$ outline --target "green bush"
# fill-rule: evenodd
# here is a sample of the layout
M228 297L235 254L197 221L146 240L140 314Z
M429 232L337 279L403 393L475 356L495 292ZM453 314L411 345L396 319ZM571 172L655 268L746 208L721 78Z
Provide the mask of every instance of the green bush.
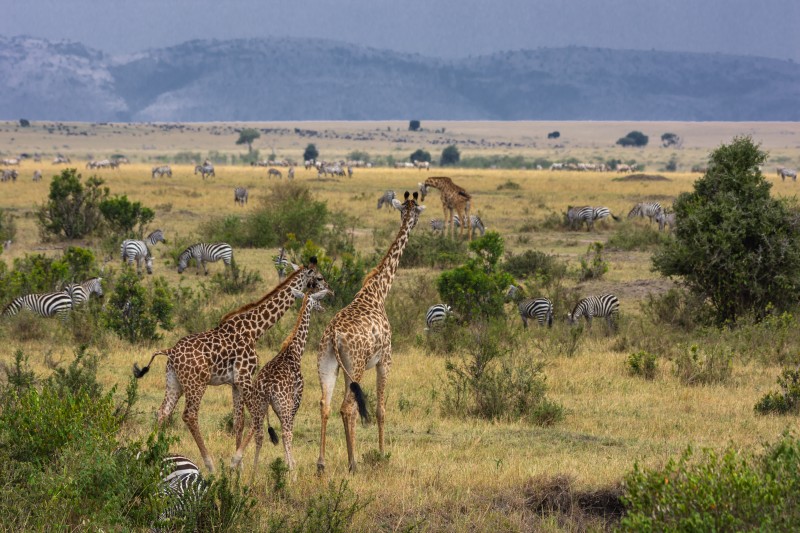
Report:
M211 279L211 285L224 294L239 294L253 290L263 281L259 273L255 271L248 271L245 267L240 268L236 262L232 258L230 273L226 271L223 273L215 273Z
M319 152L314 144L311 143L307 145L304 151L303 156L304 161L315 160L319 157Z
M445 237L442 232L438 233L426 231L416 231L409 234L409 239L400 261L400 267L407 268L421 267L432 268L449 268L462 263L467 259L467 247L464 241Z
M762 414L786 414L790 413L797 414L800 410L800 370L796 369L785 369L782 373L777 382L780 387L780 391L769 392L758 401L754 408L757 413Z
M13 241L16 235L16 226L13 215L6 210L0 208L0 253L2 253L4 243L9 240Z
M601 242L595 242L590 244L585 255L580 257L580 264L579 281L586 281L592 279L599 279L607 272L609 267L607 262L603 259L602 254L604 246Z
M426 162L431 163L431 157L430 153L422 149L418 149L409 156L409 161L414 162L414 161L421 162Z
M109 195L108 187L102 187L104 181L95 176L88 178L84 185L81 181L82 177L75 169L63 169L60 175L54 176L51 182L48 201L37 210L37 220L43 237L62 237L68 239L76 239L92 234L99 226L102 220L99 204Z
M517 279L532 279L536 280L538 284L544 287L550 286L552 283L560 281L566 274L567 269L566 264L556 256L547 254L536 250L527 250L519 255L509 255L505 260L502 266L503 269Z
M101 213L113 232L117 235L132 238L142 239L144 234L144 227L155 218L155 213L152 209L142 206L140 202L133 202L129 201L126 195L103 199L99 204L99 208Z
M641 351L630 354L627 360L627 366L628 370L631 375L638 376L648 380L654 380L657 374L657 356L645 351Z
M174 498L166 506L179 505L182 510L181 514L170 519L168 525L183 531L254 531L254 524L252 512L256 502L252 496L250 488L241 484L238 471L232 475L222 468L220 474L204 479L204 485L194 485L187 491L180 495L178 503Z
M694 343L688 350L684 350L674 361L674 373L684 385L694 385L724 383L730 379L732 372L732 356L725 347L716 345L703 350Z
M626 494L622 497L627 511L621 522L621 530L629 531L792 531L800 521L800 500L796 497L800 486L800 441L785 433L782 438L759 455L754 455L729 448L720 454L706 449L697 457L690 446L677 461L671 459L663 468L643 469L637 465L625 478Z
M99 272L95 256L90 250L78 247L70 246L64 252L61 258L52 258L39 254L28 255L14 260L13 270L0 277L0 297L4 302L19 295L35 293L59 291L65 283L73 281L83 281L97 276Z
M671 288L665 293L658 295L648 294L646 299L641 306L643 314L654 324L669 325L690 333L696 328L710 323L710 309L705 303L703 298L681 289Z
M695 182L693 192L681 194L674 203L675 212L681 223L674 232L675 238L667 240L653 256L654 268L663 275L680 278L692 292L708 300L713 309L717 323L734 322L741 316L765 317L770 304L780 311L793 307L800 296L800 230L787 202L770 196L771 185L761 173L760 166L766 162L768 156L748 137L736 137L731 144L721 146L711 153L707 173Z
M440 161L440 166L453 166L458 164L460 160L460 153L458 149L455 145L449 145L442 150Z
M628 251L635 250L646 251L660 245L670 238L666 232L660 232L652 225L643 226L626 221L622 224L617 229L607 242L607 246L611 249Z
M301 522L290 529L293 533L311 533L315 532L340 533L345 533L352 530L352 524L354 516L369 504L369 500L363 500L349 488L347 480L341 480L337 485L333 481L329 482L327 489L313 496L307 504L305 515Z
M621 138L617 140L616 144L625 147L631 146L640 147L646 146L648 144L649 138L640 131L630 131L626 136Z
M131 269L126 269L118 278L108 303L103 313L102 318L104 325L122 338L132 343L157 340L162 337L157 332L158 326L169 331L173 326L172 321L173 305L168 283L161 277L155 278L148 289L143 286L137 274Z

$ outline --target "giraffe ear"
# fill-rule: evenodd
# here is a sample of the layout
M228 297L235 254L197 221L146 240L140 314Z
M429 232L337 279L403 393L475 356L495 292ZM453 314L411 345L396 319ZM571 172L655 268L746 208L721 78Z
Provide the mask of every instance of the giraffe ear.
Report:
M292 288L292 293L295 298L300 299L304 298L305 296L305 294L303 292L296 289Z
M414 201L417 201L419 196L419 193L415 191L413 194L413 197Z
M410 195L409 191L405 191L404 195L404 199L407 200L408 200L408 199Z
M312 256L311 258L310 256L309 263L315 265L316 265L318 261L316 256Z

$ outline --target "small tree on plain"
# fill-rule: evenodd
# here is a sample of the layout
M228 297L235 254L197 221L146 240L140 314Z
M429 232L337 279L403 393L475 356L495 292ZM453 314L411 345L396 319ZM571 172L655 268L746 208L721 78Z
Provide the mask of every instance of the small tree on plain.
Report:
M413 161L426 162L431 162L431 154L423 149L418 149L410 155L410 161L415 162Z
M616 144L625 147L631 146L638 147L642 147L647 145L650 138L639 131L630 131L626 136L621 138L617 140Z
M252 143L261 136L259 130L252 128L244 128L239 133L239 137L236 142L236 145L240 145L245 144L248 146L248 153L252 153Z
M303 156L304 161L308 161L317 160L319 153L316 147L313 143L309 143L305 149Z
M458 149L455 145L450 145L443 150L441 156L441 166L455 165L459 163L460 159L460 153Z
M54 176L51 182L48 200L37 212L37 217L42 233L72 239L79 238L90 234L98 227L102 220L99 204L108 197L109 189L103 186L103 180L94 176L88 178L85 184L81 182L81 175L73 168L63 169L60 175Z
M122 195L106 199L100 202L99 208L103 216L111 228L117 235L131 237L142 238L145 226L154 219L155 213L153 210L144 206L139 201L133 202L129 201L126 195Z
M19 123L20 127L30 127L30 121L27 119L21 118L23 119L19 119Z
M661 139L662 143L662 147L680 147L682 144L682 139L676 133L666 133L662 134Z
M719 323L732 322L749 313L758 318L764 317L771 306L781 310L795 305L800 295L800 231L796 215L791 212L786 201L770 197L771 184L764 178L759 168L768 157L749 137L735 137L731 144L721 146L711 153L707 173L695 182L693 192L681 194L674 203L677 225L674 238L667 241L653 257L654 268L665 276L681 278L692 292L708 300Z
M417 131L421 128L421 124L419 120L411 120L409 123L409 130L412 131Z

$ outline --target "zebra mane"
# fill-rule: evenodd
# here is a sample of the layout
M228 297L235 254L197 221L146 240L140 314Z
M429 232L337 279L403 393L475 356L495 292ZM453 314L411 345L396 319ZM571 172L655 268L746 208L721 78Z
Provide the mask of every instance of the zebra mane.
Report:
M237 309L228 313L221 318L219 324L220 326L229 320L252 309L257 307L270 298L279 291L284 289L288 284L292 282L297 275L302 272L302 268L291 273L279 284L271 291L257 301L248 303Z

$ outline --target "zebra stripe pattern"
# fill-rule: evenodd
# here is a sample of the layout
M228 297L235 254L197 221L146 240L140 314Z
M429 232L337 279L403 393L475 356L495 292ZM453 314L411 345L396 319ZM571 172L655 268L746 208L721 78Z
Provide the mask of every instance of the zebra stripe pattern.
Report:
M676 224L676 213L667 213L662 211L654 218L659 225L659 231L663 231L666 225L670 227L670 232L675 228Z
M236 204L243 206L247 203L248 199L248 192L246 188L242 187L236 187L234 190L234 199Z
M161 229L157 229L149 234L144 241L138 240L128 239L122 242L121 247L121 260L132 266L135 260L137 267L137 273L141 276L141 262L144 260L146 268L148 274L152 274L152 255L147 243L154 246L159 242L166 242Z
M170 165L165 165L163 166L153 167L151 171L151 178L161 177L165 175L172 178L172 171Z
M649 218L650 222L653 222L656 216L663 211L663 209L659 202L652 202L648 203L642 202L644 203L637 203L631 210L628 215L628 219L636 217L645 217Z
M518 306L519 313L523 323L524 328L528 328L528 319L535 319L541 327L546 324L551 328L553 324L553 306L552 301L547 298L543 297L539 298L523 300Z
M581 317L585 318L590 329L593 317L605 317L608 325L612 330L615 329L614 320L619 313L619 301L617 297L611 294L606 294L598 296L590 296L583 299L578 302L572 312L568 314L568 320L569 324L575 324Z
M178 273L182 273L187 267L190 260L195 259L197 266L197 273L199 276L201 267L207 276L208 272L205 263L210 262L223 261L226 267L230 267L233 255L232 249L230 245L226 243L198 243L190 246L181 253L178 262Z
M443 322L452 312L451 307L446 304L435 304L428 309L426 313L426 331Z
M290 261L286 256L286 250L282 247L279 251L279 255L273 257L273 263L278 273L279 281L283 281L286 277L289 270L295 271L299 269L299 267Z
M205 179L209 176L214 176L215 178L215 173L213 165L207 162L203 165L199 165L195 166L194 172L195 176L199 172L202 176L203 179Z
M377 209L382 209L384 205L390 208L393 206L392 200L396 199L396 195L395 191L391 190L387 190L377 201Z
M78 284L76 283L72 283L65 286L65 292L71 297L73 308L88 301L91 295L95 294L99 297L103 297L102 283L101 285L102 278L96 277Z
M486 229L481 219L478 215L471 215L470 219L473 230L475 229L479 230L482 237L485 233ZM454 213L453 218L453 223L455 228L460 228L460 221L458 215Z
M43 317L51 317L57 314L64 318L68 312L72 309L73 303L69 294L64 291L59 292L30 294L17 297L3 310L2 316L11 316L15 315L22 309L28 310L36 313Z
M201 499L208 488L208 484L203 480L199 467L187 457L175 454L169 454L162 459L161 478L161 493L170 499L171 504L162 513L159 517L159 523L169 522L169 519L188 515L187 511Z
M607 207L592 207L588 206L576 207L569 206L567 213L567 217L569 222L570 229L575 229L575 223L579 227L585 222L587 225L587 232L592 229L595 220L602 219L611 216L614 220L619 221L619 217L614 216Z

